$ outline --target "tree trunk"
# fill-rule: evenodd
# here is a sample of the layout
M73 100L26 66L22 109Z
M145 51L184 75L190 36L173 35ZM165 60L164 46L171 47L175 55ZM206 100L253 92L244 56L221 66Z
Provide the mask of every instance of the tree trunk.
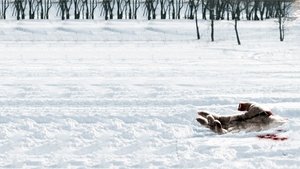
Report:
M111 11L110 15L110 19L113 19L113 13Z
M241 44L239 36L238 31L237 25L238 27L237 23L238 25L238 19L236 16L235 20L235 24L234 28L235 26L235 31L238 45L242 45Z
M109 10L105 9L105 20L108 20L108 11Z
M17 10L17 20L20 20L20 10L19 9L15 9Z
M66 14L66 19L70 19L70 14L68 10Z
M197 37L198 41L200 38L199 28L198 24L197 11L196 9L195 18L196 29Z
M22 9L22 19L25 19L25 9L26 8Z
M284 41L284 30L282 22L282 16L280 13L278 19L279 19L278 23L279 21L279 27L280 37L280 41Z
M258 8L259 7L255 6L254 15L254 20L259 20L258 13Z
M204 2L204 0L202 0L202 19L206 20L207 19L206 16L206 12L207 8Z
M62 10L62 20L65 20L65 12L66 11Z
M43 1L41 0L40 2L40 6L41 10L40 17L42 19L44 19L44 14Z
M130 2L130 0L128 5L129 9L128 15L129 19L132 19L132 8Z
M211 41L214 42L214 20L212 17L211 22Z

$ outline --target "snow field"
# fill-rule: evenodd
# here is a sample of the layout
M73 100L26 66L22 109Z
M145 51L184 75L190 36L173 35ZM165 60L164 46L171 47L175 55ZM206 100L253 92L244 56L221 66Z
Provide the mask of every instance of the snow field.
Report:
M216 27L216 42L210 43L208 22L201 23L202 40L195 41L194 23L189 21L148 22L144 21L128 23L120 21L112 22L88 22L83 24L75 21L65 22L21 22L1 21L0 36L0 168L178 168L241 168L297 168L299 164L300 134L298 130L300 118L299 114L300 106L300 62L299 55L300 23L297 21L289 22L285 42L280 43L275 21L257 22L241 22L240 27L242 46L236 45L232 22L217 22ZM269 106L273 112L290 120L286 125L268 131L247 133L231 133L220 136L199 125L195 120L197 110L205 110L223 114L235 114L239 101L254 101ZM259 140L255 135L263 133L276 132L276 129L283 129L279 134L290 138L286 141Z

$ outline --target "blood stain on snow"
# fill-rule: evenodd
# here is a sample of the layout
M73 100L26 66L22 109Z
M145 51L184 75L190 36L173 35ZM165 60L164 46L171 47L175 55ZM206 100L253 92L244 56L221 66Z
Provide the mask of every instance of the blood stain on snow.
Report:
M268 139L278 141L283 141L289 139L287 137L279 136L276 134L265 134L263 135L257 135L258 138L263 139Z

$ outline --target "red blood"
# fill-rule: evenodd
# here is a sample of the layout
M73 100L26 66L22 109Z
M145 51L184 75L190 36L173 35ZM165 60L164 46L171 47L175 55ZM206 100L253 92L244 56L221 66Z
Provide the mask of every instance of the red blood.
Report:
M264 139L265 138L271 138L278 137L274 134L265 134L267 135L262 135Z
M286 137L282 137L275 134L265 134L263 135L257 135L258 138L263 139L267 139L279 141L283 141L289 139Z

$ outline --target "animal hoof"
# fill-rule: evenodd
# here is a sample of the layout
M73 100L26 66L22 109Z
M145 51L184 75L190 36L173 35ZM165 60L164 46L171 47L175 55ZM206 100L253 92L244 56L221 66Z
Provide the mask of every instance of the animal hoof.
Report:
M205 118L207 118L208 122L209 125L213 125L215 120L213 116L211 115L209 115Z
M208 125L208 122L206 118L202 117L197 117L196 119L200 124L204 125Z
M210 114L206 112L198 112L198 116L199 115L203 117L205 117Z

